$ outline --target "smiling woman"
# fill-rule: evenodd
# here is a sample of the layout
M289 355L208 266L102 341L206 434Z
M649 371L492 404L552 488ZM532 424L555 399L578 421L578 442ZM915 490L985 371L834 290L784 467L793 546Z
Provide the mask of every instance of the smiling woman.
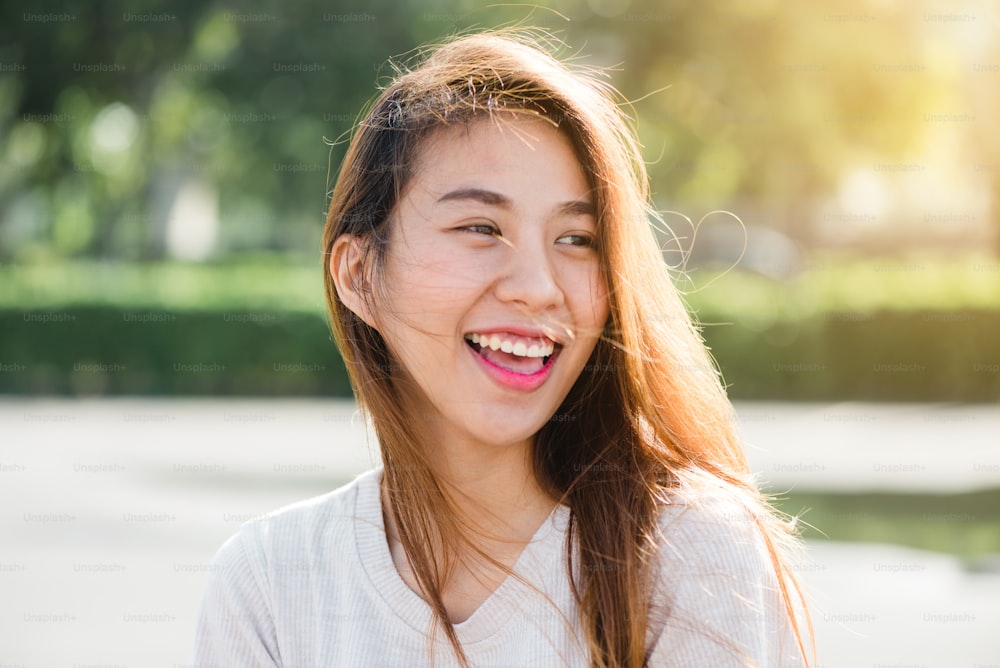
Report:
M218 553L204 601L195 645L198 665L505 666L796 666L805 664L804 618L786 554L795 542L753 485L724 390L659 253L650 223L646 177L635 138L612 93L593 73L569 69L520 32L463 36L431 51L414 70L400 75L373 103L352 138L334 190L323 241L330 320L358 398L378 436L383 463L348 486L247 523Z

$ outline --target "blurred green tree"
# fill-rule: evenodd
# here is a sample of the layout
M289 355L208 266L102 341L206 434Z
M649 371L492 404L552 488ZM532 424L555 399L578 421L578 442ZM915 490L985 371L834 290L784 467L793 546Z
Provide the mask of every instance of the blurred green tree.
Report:
M875 3L865 0L778 3L771 0L557 0L545 8L528 5L481 6L466 0L435 0L418 4L371 0L362 5L305 0L295 3L102 0L82 6L66 0L29 10L5 2L0 9L0 262L79 256L139 260L175 256L192 259L254 251L315 253L328 187L342 155L342 142L377 83L390 73L386 59L461 30L517 23L555 30L577 62L609 66L612 80L633 101L660 206L695 212L743 202L752 222L781 229L804 244L811 243L818 204L830 198L851 166L906 160L918 154L929 128L923 116L942 107L996 109L996 75L981 71L974 87L954 86L940 59L964 55L964 46L927 31L935 2ZM985 112L961 128L976 164L1000 164L1000 138ZM981 49L984 64L996 57L996 36ZM985 173L1000 191L1000 169Z

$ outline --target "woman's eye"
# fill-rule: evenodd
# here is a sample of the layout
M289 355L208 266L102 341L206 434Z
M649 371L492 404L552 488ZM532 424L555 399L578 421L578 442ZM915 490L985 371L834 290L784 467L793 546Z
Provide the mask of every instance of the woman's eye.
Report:
M588 248L594 248L596 244L595 239L588 235L572 234L568 234L557 239L557 243Z
M502 236L498 228L492 225L486 224L476 224L463 227L462 229L478 234L498 237Z

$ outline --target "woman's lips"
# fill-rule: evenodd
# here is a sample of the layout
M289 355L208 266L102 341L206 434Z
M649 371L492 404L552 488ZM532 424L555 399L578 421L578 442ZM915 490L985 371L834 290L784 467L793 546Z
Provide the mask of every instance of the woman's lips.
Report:
M560 350L561 346L554 345L552 354L544 357L537 356L533 357L517 355L483 346L466 337L466 342L471 353L489 377L503 387L523 391L531 391L541 386L548 377Z

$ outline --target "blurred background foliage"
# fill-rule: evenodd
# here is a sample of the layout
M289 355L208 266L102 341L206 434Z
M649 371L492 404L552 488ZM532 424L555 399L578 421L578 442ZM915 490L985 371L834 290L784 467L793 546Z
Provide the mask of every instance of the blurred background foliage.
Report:
M1000 12L987 0L848 0L790 3L773 0L559 0L542 6L442 0L413 3L136 2L50 2L38 10L3 2L0 18L0 393L348 394L347 385L324 323L319 238L329 191L357 113L394 71L387 60L463 30L513 24L540 26L564 41L559 53L577 63L602 67L631 104L664 223L663 245L736 398L1000 400L1000 345L995 341L1000 303L1000 70ZM216 375L180 373L175 368L225 366Z

